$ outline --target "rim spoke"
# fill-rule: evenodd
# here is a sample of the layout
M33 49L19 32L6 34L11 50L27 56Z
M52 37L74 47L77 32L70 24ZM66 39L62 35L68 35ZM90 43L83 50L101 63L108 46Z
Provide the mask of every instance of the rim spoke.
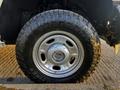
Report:
M63 64L65 65L61 65L61 71L64 71L70 68L68 64Z
M71 47L70 49L69 47L70 56L78 56L78 51L75 47Z
M43 49L40 49L39 51L40 55L41 53L45 53L47 52Z
M73 55L72 53L70 57L78 57L78 54L77 53L73 53Z
M45 64L44 62L45 67L49 69L50 70L52 70L53 64L48 60L46 60Z
M60 43L65 43L67 39L63 37L59 37L61 36L59 35L60 36L55 38L55 42Z
M49 45L45 43L41 45L39 49L39 51L47 52L48 49L50 45Z

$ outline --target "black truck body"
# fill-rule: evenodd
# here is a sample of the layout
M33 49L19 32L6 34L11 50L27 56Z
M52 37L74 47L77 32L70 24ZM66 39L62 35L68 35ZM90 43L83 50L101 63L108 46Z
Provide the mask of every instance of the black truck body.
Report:
M7 44L8 43L15 43L17 37L19 32L25 23L32 17L38 13L42 12L46 10L55 9L63 9L70 10L76 12L80 14L86 18L89 19L92 24L96 29L101 36L104 36L106 32L106 28L107 22L108 21L110 20L112 16L114 11L113 10L113 5L112 0L28 0L3 0L2 7L1 5L0 12L0 33L2 37L2 40L5 40Z

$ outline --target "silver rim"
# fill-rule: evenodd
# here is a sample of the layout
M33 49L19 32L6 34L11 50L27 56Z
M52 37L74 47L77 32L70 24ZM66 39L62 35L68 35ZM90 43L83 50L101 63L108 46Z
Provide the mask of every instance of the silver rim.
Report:
M84 50L82 45L79 39L72 34L68 33L69 32L59 31L54 31L47 33L39 38L37 42L35 44L33 50L33 60L37 68L44 74L50 77L57 78L62 78L67 77L75 73L81 66L83 62L84 58Z

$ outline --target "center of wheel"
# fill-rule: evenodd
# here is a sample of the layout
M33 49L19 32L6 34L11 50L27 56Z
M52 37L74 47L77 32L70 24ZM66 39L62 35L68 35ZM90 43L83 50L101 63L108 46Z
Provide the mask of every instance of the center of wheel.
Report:
M48 51L48 54L51 60L56 63L60 63L65 61L69 56L69 51L66 46L65 46L61 44L55 44L51 46Z
M53 54L53 59L58 62L60 62L64 60L65 58L65 54L61 51L55 51Z

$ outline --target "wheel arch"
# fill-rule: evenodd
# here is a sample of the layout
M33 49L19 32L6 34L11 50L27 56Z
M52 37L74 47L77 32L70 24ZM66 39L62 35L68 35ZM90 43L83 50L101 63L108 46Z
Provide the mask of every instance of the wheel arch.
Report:
M37 14L47 10L54 9L63 9L72 11L80 14L84 17L90 21L95 28L97 27L99 28L98 24L101 24L103 25L103 21L104 23L106 18L107 20L108 15L97 15L101 13L105 13L109 14L111 10L112 4L112 0L105 0L107 1L101 0L99 1L101 4L99 5L95 3L98 3L98 1L99 0L93 0L92 2L88 0L84 1L85 0L60 0L58 3L58 0L29 0L29 4L28 5L28 0L16 0L15 2L12 0L4 0L2 6L0 10L0 21L2 17L8 23L0 22L4 24L2 27L0 24L0 33L4 40L8 43L15 43L18 35L21 29L27 21ZM8 14L4 17L11 18L9 15L10 13L13 18L14 16L14 20L12 24L11 21L10 23L11 19L9 21L4 18L1 16L4 10ZM103 3L105 2L108 4L104 6ZM96 9L97 6L100 9ZM9 27L7 28L5 27L9 25ZM93 3L96 4L94 7ZM6 7L9 7L9 12L8 9ZM98 32L99 34L99 30L97 30ZM55 5L59 4L58 5L58 6ZM99 13L97 12L98 10L99 12ZM16 15L17 17L17 18L15 17ZM16 23L16 25L13 24ZM23 20L24 19L25 19L27 20ZM97 23L97 26L94 25L96 25ZM17 9L14 9L15 8ZM12 13L14 14L11 14ZM27 16L27 19L26 18Z

